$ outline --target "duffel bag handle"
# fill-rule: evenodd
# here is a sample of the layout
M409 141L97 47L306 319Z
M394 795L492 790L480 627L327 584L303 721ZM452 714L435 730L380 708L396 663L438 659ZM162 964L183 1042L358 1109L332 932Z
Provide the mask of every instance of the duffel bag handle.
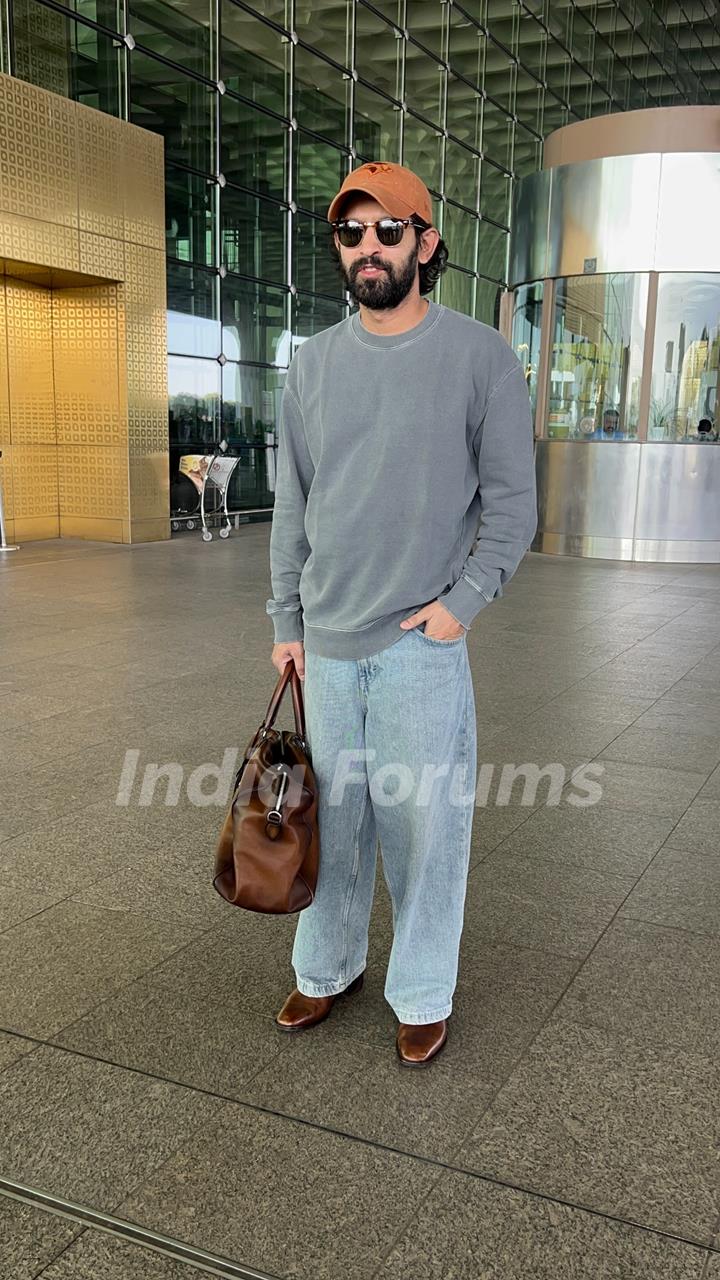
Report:
M265 716L259 731L272 727L274 723L288 685L291 684L292 698L296 733L305 744L305 722L304 707L301 683L293 659L289 658L282 672L279 677Z

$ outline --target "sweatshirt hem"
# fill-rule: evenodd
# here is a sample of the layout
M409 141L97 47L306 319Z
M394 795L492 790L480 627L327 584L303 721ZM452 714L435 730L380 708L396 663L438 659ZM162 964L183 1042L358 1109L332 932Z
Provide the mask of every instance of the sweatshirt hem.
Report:
M400 630L400 622L412 615L417 609L405 609L397 613L380 619L370 627L355 631L336 631L323 627L314 627L306 622L304 628L304 648L307 653L340 660L353 660L372 656L402 639L409 632Z

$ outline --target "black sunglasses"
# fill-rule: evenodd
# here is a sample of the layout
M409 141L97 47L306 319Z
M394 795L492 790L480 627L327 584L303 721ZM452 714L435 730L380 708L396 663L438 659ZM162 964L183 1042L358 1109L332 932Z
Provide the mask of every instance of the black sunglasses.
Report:
M387 217L376 221L362 221L354 219L340 220L332 223L333 228L336 232L339 240L342 245L349 248L356 247L361 243L367 228L371 226L375 228L375 233L380 244L386 247L396 246L401 242L406 227L412 225L420 228L420 224L413 222L411 218L399 219Z

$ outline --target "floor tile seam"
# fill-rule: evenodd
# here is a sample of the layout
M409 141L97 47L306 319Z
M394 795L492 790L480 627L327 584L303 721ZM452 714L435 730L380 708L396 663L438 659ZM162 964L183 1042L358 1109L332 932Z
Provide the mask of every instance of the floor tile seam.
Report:
M687 1036L679 1037L675 1043L667 1039L663 1040L644 1029L639 1033L635 1032L633 1025L619 1027L594 1020L592 1014L564 1016L561 1012L555 1019L553 1025L558 1026L562 1023L566 1025L593 1032L599 1032L609 1038L631 1039L645 1050L660 1050L665 1049L674 1055L679 1049L694 1060L701 1059L715 1067L717 1060L717 1053L709 1048L707 1050L688 1048Z
M152 1230L130 1220L118 1218L114 1212L110 1213L70 1201L63 1197L5 1179L0 1176L0 1195L10 1200L26 1204L38 1212L44 1212L67 1221L84 1224L80 1232L34 1275L34 1280L40 1280L74 1244L90 1232L99 1231L114 1238L126 1241L178 1263L191 1265L206 1274L239 1280L282 1280L282 1278L246 1266L231 1259Z
M711 933L703 932L675 924L671 924L642 916L626 915L619 916L621 920L625 920L655 928L662 929L689 937L694 938L720 941L720 933Z
M132 986L146 979L148 975L155 972L174 959L182 952L197 943L206 933L212 933L218 926L212 925L189 938L171 951L157 964L151 966L122 985L110 991L76 1018L58 1028L53 1034L56 1035L70 1029L90 1015L96 1013L102 1006L127 993ZM65 1049L65 1047L56 1043L51 1039L43 1037L34 1037L16 1029L0 1026L0 1030L7 1034L35 1040L40 1044ZM56 903L44 910L51 910ZM95 908L99 910L106 910L106 908Z
M197 1095L245 1111L288 1123L300 1125L317 1133L328 1135L373 1148L385 1155L438 1168L452 1170L456 1167L445 1160L400 1148L350 1131L282 1111L197 1085L193 1085L173 1077L144 1069L49 1040L38 1039L33 1050L13 1062L19 1062L41 1048L50 1048L73 1057L115 1068L144 1079L176 1088L189 1095ZM165 1163L173 1159L177 1152L173 1152L147 1177L143 1177L143 1182L156 1175ZM478 1107L472 1123L477 1124L487 1108L485 1102ZM188 1137L204 1128L204 1121L190 1128ZM13 1035L21 1034L0 1027L0 1031ZM133 1192L125 1192L118 1205L122 1203ZM458 1151L468 1136L467 1132L458 1144ZM280 1048L271 1061L281 1054ZM346 1036L346 1040L352 1041L354 1037ZM495 1092L504 1086L504 1080ZM268 1067L266 1062L260 1071Z

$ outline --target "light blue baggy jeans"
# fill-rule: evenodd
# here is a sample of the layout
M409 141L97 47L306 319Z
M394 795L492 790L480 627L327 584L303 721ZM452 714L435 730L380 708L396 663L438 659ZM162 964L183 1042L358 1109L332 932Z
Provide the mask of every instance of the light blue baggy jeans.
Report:
M449 1017L457 976L459 945L462 931L476 781L476 729L474 696L465 635L446 642L425 636L423 623L374 656L353 660L335 660L306 652L304 686L307 740L319 793L320 866L315 900L299 916L291 958L299 990L310 997L338 994L365 969L379 836L385 878L393 905L393 937L384 995L401 1023L425 1024Z

